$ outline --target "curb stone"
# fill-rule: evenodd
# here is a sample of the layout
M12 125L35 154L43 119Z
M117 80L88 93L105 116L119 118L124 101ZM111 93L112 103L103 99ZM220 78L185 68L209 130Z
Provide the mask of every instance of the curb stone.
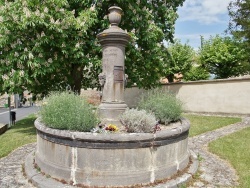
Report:
M8 127L8 124L4 124L6 125L0 123L0 135L7 131Z
M51 178L46 178L42 173L37 171L38 170L34 168L33 160L34 162L34 151L33 151L26 157L25 164L25 173L27 177L31 182L32 184L38 188L73 188L73 186L67 185L62 184L62 183L55 180Z

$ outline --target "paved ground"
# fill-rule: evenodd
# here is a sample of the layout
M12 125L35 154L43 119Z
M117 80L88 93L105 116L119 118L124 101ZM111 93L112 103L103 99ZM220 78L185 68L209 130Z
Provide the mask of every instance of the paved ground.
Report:
M3 188L33 188L33 187L23 175L23 167L24 161L27 155L33 151L35 150L36 145L34 142L33 144L29 144L19 148L11 153L11 154L4 158L0 159L0 187Z
M220 159L216 156L208 152L207 147L208 143L219 138L240 130L250 126L250 117L246 117L248 118L244 118L242 122L227 126L220 129L202 134L189 139L189 148L192 150L202 158L200 165L201 176L191 187L197 188L201 188L230 187L235 187L237 184L237 180L238 178L234 170L227 162ZM26 157L30 152L35 151L36 145L35 143L33 144L29 144L19 148L11 153L11 154L4 158L0 159L0 187L3 188L34 188L27 180L23 175L22 170L22 165Z

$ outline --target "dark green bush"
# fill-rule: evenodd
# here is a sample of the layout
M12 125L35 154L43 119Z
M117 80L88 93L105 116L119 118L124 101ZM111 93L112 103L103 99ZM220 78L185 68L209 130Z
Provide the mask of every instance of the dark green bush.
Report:
M154 113L157 119L161 124L165 124L166 125L172 122L178 121L181 117L181 113L183 112L182 106L182 102L178 99L177 100L176 96L162 89L155 89L153 90L146 92L148 93L143 94L139 102L138 107L140 109L145 109L146 111Z
M68 130L88 132L98 124L98 120L90 105L86 101L86 100L75 94L66 92L60 93L52 93L44 102L41 108L40 113L42 121L47 126L51 128L59 129L64 130Z

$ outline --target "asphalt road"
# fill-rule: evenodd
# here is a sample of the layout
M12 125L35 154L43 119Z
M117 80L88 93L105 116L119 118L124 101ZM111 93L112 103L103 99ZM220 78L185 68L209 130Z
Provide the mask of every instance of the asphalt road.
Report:
M40 107L34 106L25 106L20 108L14 109L12 109L10 110L16 112L16 121L18 121L24 118L33 113L34 113L38 112L39 108ZM1 123L4 124L8 124L9 122L9 109L7 108L0 108L0 125Z

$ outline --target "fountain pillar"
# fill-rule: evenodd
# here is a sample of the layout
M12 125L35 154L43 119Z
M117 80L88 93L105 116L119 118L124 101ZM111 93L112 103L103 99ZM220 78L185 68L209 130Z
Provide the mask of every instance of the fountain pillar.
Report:
M121 20L122 9L116 6L109 7L109 19L111 26L107 29L97 35L97 37L102 47L102 72L99 76L99 81L102 87L102 96L101 103L98 110L99 111L99 115L103 123L113 123L119 125L119 115L124 112L127 107L124 101L124 90L125 84L127 77L125 74L124 62L125 56L125 48L128 43L130 36L123 30L118 26Z

